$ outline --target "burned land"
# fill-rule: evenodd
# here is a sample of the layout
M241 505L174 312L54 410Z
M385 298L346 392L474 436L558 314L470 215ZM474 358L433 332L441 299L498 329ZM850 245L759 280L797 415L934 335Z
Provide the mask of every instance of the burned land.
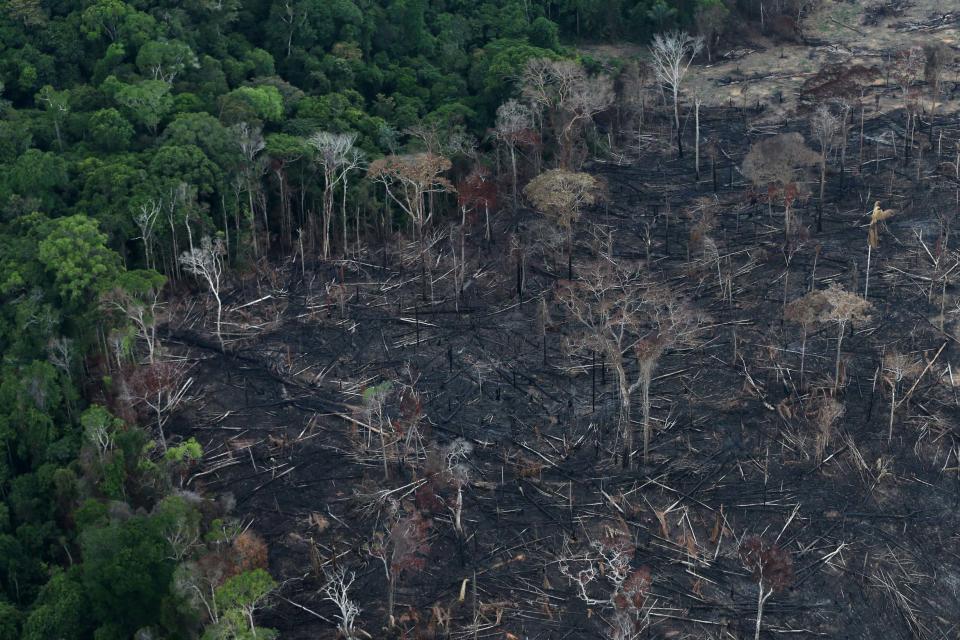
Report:
M960 195L956 161L960 132L955 115L892 108L897 90L881 85L842 125L845 142L832 144L821 203L815 159L795 191L756 188L740 171L753 143L792 131L808 133L807 115L758 124L756 104L703 107L698 117L710 143L697 180L691 151L681 158L669 150L670 113L653 112L633 149L588 161L583 169L606 187L604 197L582 211L569 244L544 232L543 216L528 208L496 214L488 241L483 219L431 232L426 265L404 241L388 241L332 263L293 260L241 282L228 296L224 354L203 325L212 321L197 304L162 329L168 344L193 361L194 401L172 421L175 435L198 438L206 454L185 485L204 492L234 495L237 515L270 543L270 569L281 585L263 622L290 638L335 637L339 611L324 594L331 577L354 578L348 595L359 607L356 631L373 637L716 638L752 636L760 597L764 634L838 638L947 638L956 634L960 599L960 447L957 355L957 254L952 230ZM614 324L630 333L621 364L626 382L643 379L643 343L665 326L629 325L624 297L645 296L655 287L677 301L687 318L683 338L656 344L645 412L638 392L624 417L614 357L588 334ZM571 300L597 292L583 283L606 287L598 299L604 317L578 322ZM875 200L896 213L873 221ZM626 431L637 433L632 456L623 452ZM638 443L647 426L649 452Z

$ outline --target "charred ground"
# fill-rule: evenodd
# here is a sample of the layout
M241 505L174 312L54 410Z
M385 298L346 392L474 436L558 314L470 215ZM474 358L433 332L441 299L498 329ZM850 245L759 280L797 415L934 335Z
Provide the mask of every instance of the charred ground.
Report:
M851 126L847 167L829 176L822 231L816 231L816 197L797 203L795 232L784 238L782 209L751 190L738 169L752 142L775 132L806 129L805 118L756 126L750 108L703 108L701 122L717 151L696 183L691 156L679 160L652 134L639 148L585 167L607 183L607 198L579 220L572 263L574 275L595 261L606 229L614 234L613 255L667 286L707 317L698 345L666 352L652 382L653 437L650 460L628 471L622 461L616 386L603 356L571 358L564 342L576 329L555 301L568 265L542 244L542 222L533 210L497 216L489 243L477 221L462 246L446 229L433 236L429 274L399 242L332 264L290 264L238 285L228 303L228 354L219 353L196 306L166 328L168 340L194 359L195 402L177 418L176 433L200 439L207 455L187 486L236 496L236 514L268 539L272 573L283 584L263 622L290 638L335 637L335 609L320 595L325 569L343 565L358 575L351 593L362 610L356 625L370 636L584 638L606 635L617 621L604 575L585 588L595 602L585 603L573 581L603 540L631 556L630 572L644 579L633 622L643 638L752 636L759 588L742 556L742 543L755 535L789 553L793 570L764 608L764 633L839 638L940 638L955 635L960 599L960 474L955 322L957 290L946 275L958 264L951 227L960 191L953 161L960 130L952 116L921 116L911 151L903 111L875 113L868 105L863 130ZM801 329L783 319L783 304L834 283L863 294L868 222L874 199L897 210L872 253L871 318L847 327L839 389L832 379L836 325L817 324L807 337L805 382L799 380ZM377 553L393 518L414 516L429 524L429 534L396 577L396 629L387 631L387 580ZM888 442L890 386L884 354L904 352L917 365L899 387L892 439ZM385 445L369 427L370 390L384 382L382 412L391 428ZM843 406L817 455L817 413L827 397ZM690 235L707 208L715 214L709 233L717 251L707 252ZM468 443L456 483L445 460L454 443ZM457 486L462 487L462 533L453 526Z

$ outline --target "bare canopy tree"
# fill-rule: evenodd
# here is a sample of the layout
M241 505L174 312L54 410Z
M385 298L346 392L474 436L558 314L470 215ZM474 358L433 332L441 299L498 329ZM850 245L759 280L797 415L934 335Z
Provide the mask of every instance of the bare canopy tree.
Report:
M827 159L834 145L841 123L840 119L833 115L829 107L825 104L819 106L810 119L810 129L819 146L819 166L820 172L818 206L818 231L822 230L821 223L826 176Z
M544 124L549 125L557 139L559 166L568 170L574 163L573 146L577 133L589 122L593 116L607 108L614 101L613 82L608 76L590 76L579 62L568 60L532 59L528 62L523 75L523 95L539 112L541 119L546 118Z
M216 333L222 352L224 349L224 344L221 329L222 307L221 292L223 285L223 260L225 253L224 245L220 237L212 241L209 236L204 236L199 247L195 247L182 253L179 260L186 270L202 279L208 287L215 300L216 306Z
M348 173L359 167L363 157L361 152L355 148L356 133L344 134L319 131L309 137L308 142L317 152L316 161L322 170L324 179L322 235L322 250L324 258L330 258L330 235L334 206L334 190L342 182L345 194ZM343 219L344 244L346 247L346 210L344 206L341 211Z
M679 103L681 87L688 70L694 59L703 46L703 38L691 36L685 32L675 32L656 34L651 49L652 63L658 83L670 91L672 95L678 155L683 157L679 112Z
M511 188L513 207L516 210L517 202L517 161L516 154L518 145L530 137L533 127L533 115L530 109L524 104L511 99L500 106L497 110L494 134L497 140L506 147L510 158L511 174Z
M617 379L620 403L620 418L624 441L624 461L630 469L633 465L633 431L630 420L632 395L639 389L643 391L644 461L648 458L650 435L650 387L655 366L663 352L671 346L692 336L697 327L697 317L686 305L664 288L644 284L636 271L606 255L585 272L578 281L571 283L560 290L559 299L580 329L567 342L572 352L600 352L610 364ZM637 372L632 380L627 368L627 357L632 349L637 361Z

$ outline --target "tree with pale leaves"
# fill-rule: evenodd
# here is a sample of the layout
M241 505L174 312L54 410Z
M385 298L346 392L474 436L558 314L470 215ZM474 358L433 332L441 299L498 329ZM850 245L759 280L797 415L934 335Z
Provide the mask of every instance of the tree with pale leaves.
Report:
M319 131L309 137L308 142L316 151L315 160L322 170L324 179L323 202L323 212L321 244L324 258L329 258L331 245L330 231L334 214L334 194L338 185L342 185L345 198L349 173L359 168L363 162L363 154L355 145L357 137L355 133L344 134ZM341 209L345 250L347 241L345 201Z
M573 149L577 136L585 125L592 121L593 116L607 109L613 101L614 95L612 78L602 75L589 75L579 62L571 60L555 60L540 58L529 60L522 76L522 94L534 108L541 120L541 124L549 126L557 140L558 163L561 168L567 169L576 164Z
M694 59L703 46L703 38L691 36L685 32L673 32L656 34L650 48L651 56L651 61L657 80L665 89L669 90L672 96L678 155L683 158L683 153L679 112L680 93L683 82Z
M833 114L828 105L820 105L810 119L810 129L819 146L819 166L820 172L818 206L818 231L822 231L821 219L826 178L827 159L835 144L836 138L841 128L841 120Z
M410 219L413 224L418 241L422 242L424 238L424 231L432 220L433 212L427 205L426 198L429 194L450 192L454 191L453 185L443 174L452 167L449 158L429 153L406 155L390 155L377 160L370 164L367 175L384 186L387 196L399 206Z
M542 174L530 182L524 189L524 194L537 210L556 224L566 236L568 263L568 277L572 279L572 263L573 231L574 225L581 216L583 208L595 204L602 195L601 183L591 174L554 169Z
M602 353L615 373L619 392L620 414L624 444L624 457L627 468L633 468L633 429L631 421L631 408L633 393L642 390L643 408L643 459L647 463L651 433L650 410L650 392L653 372L662 354L671 347L693 341L701 322L700 316L666 288L643 282L637 272L606 254L582 273L577 281L571 282L560 289L558 299L579 330L572 334L566 342L571 353ZM628 370L628 358L631 351L636 360L637 372L631 376Z
M516 210L517 204L518 171L517 166L517 148L526 141L530 140L534 125L533 114L529 107L522 103L511 99L500 106L497 111L494 129L494 135L499 143L506 148L510 159L511 175L511 188L513 207Z
M834 393L839 388L841 351L842 343L847 327L851 322L868 320L870 311L872 307L871 303L855 294L847 291L839 285L833 283L823 292L824 300L826 304L819 317L820 322L834 322L837 326L837 341L834 380Z

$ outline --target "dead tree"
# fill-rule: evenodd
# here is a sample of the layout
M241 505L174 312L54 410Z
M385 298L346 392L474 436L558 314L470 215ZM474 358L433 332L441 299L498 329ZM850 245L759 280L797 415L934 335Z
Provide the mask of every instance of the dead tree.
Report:
M497 205L497 187L495 181L491 179L488 171L483 166L477 166L466 178L457 185L458 202L462 212L461 226L466 225L467 212L483 212L484 220L484 238L489 242L492 236L490 213Z
M766 602L774 593L784 590L790 583L793 576L792 559L789 553L783 550L775 544L769 544L758 537L751 537L741 544L739 552L741 561L746 569L750 571L753 579L758 584L758 598L756 622L754 640L759 640L764 606Z
M622 522L620 527L608 526L601 535L595 536L588 549L580 552L571 551L569 541L565 541L557 565L560 572L576 590L576 596L589 607L602 607L610 611L608 637L612 640L630 640L636 638L649 624L648 615L643 615L652 582L648 567L631 568L637 548L629 536L627 524ZM602 586L601 578L605 579L606 585ZM598 597L598 591L606 597Z
M842 417L845 411L844 405L824 392L814 404L811 412L812 422L816 428L815 445L815 460L818 465L823 462L825 452L833 438L833 431L836 421Z
M700 110L703 103L709 94L710 88L703 82L693 82L691 89L691 94L694 102L695 124L695 173L698 183L701 175L700 170L700 135L701 131L700 124Z
M883 357L883 379L889 385L891 394L888 430L888 444L892 441L895 411L897 406L896 397L901 383L904 379L916 377L922 371L923 367L921 363L898 351L890 351Z
M338 185L343 185L344 203L341 210L343 227L344 251L347 244L346 213L345 203L348 175L362 165L363 154L355 147L356 133L343 134L320 131L310 136L307 141L316 151L315 160L322 170L324 179L323 199L322 244L322 254L325 259L330 257L330 248L331 244L330 233L334 211L335 190Z
M380 560L383 566L388 585L388 600L387 605L388 623L391 628L395 626L394 608L396 587L399 579L405 575L422 571L425 567L430 548L428 538L432 522L417 511L411 513L399 514L387 528L385 532L376 532L374 541L369 548L370 555Z
M498 142L506 147L510 161L512 206L515 211L518 203L518 183L517 148L531 138L534 125L532 112L527 105L511 99L500 106L497 110L494 134Z
M841 124L839 119L834 116L827 105L821 105L814 113L810 120L810 129L819 146L819 170L820 168L818 207L818 231L822 230L819 225L822 215L828 157L833 148L835 140Z
M869 319L869 312L872 306L869 302L852 293L847 291L833 282L823 294L826 305L819 318L823 322L831 322L836 324L838 329L833 390L835 394L839 387L840 373L840 365L842 341L849 323L854 322L865 321Z
M646 88L647 80L650 70L649 66L637 60L631 60L626 63L616 83L618 96L619 111L624 111L627 115L627 119L632 121L636 135L638 158L642 151L642 135L644 123L646 102Z
M682 139L679 112L679 103L682 84L690 66L703 45L703 38L691 36L685 32L656 33L650 49L652 58L652 64L658 83L670 91L673 100L674 122L678 152L679 157L683 157Z
M937 40L925 45L923 49L924 55L924 77L931 93L931 112L936 113L937 107L937 101L940 95L943 72L953 62L955 55L949 46L941 41Z
M650 433L650 389L653 372L660 357L666 349L692 338L698 326L698 318L689 308L666 289L644 284L635 271L606 256L589 267L577 282L571 282L559 290L558 299L580 329L566 340L571 353L602 353L614 371L618 386L620 405L619 415L624 442L624 463L629 468L633 468L633 430L631 422L631 398L638 389L642 391L643 403L644 464L648 460ZM638 372L633 380L628 372L627 357L631 350L636 358Z
M593 116L609 107L613 99L613 84L611 79L605 76L590 76L580 63L572 60L533 59L527 62L522 79L522 93L538 113L542 126L546 125L552 130L558 144L558 164L561 169L571 169L580 164L573 159L573 145L582 128L591 121Z
M338 630L345 640L355 640L358 636L355 626L355 621L361 610L357 604L350 598L349 591L355 579L354 572L347 572L346 568L341 565L330 571L324 571L325 582L321 590L324 599L334 604L338 610L337 617L339 621Z
M218 238L212 241L208 235L201 239L201 245L181 254L179 260L186 270L202 279L209 289L215 300L216 306L216 334L222 352L224 349L224 343L221 329L222 307L221 293L223 286L223 260L225 251L222 240Z
M817 154L807 147L801 134L793 132L766 138L754 144L743 161L742 172L756 187L766 188L772 193L778 191L786 195L788 186L796 184L796 175L798 170L815 164L818 160ZM790 219L790 208L788 199L784 197L785 211L784 235L789 236L791 228ZM820 225L818 216L818 229Z
M911 137L914 114L919 94L915 87L924 69L925 56L922 48L917 45L898 51L895 57L893 68L893 76L900 90L906 119L904 137L905 141L904 163L908 155L907 142Z
M601 185L595 177L586 173L577 173L556 169L545 172L530 182L524 189L524 193L536 209L549 218L562 230L566 237L568 264L568 279L572 279L572 265L573 231L574 225L580 217L584 206L589 206L597 202L602 192Z
M425 232L434 214L433 208L427 205L427 197L437 193L454 192L454 188L450 181L442 175L451 168L451 161L445 157L427 152L409 155L390 155L372 162L368 170L368 176L384 185L387 196L399 206L413 223L420 259L423 291L426 296L427 263L426 259L427 247Z
M805 355L808 334L811 326L820 320L820 316L824 312L827 303L822 291L812 291L799 298L794 300L785 306L784 313L784 318L788 321L794 322L801 325L802 330L801 353L799 378L801 387L803 387Z
M143 405L152 413L156 421L161 445L165 452L166 448L164 427L171 413L183 403L194 380L188 377L189 365L180 361L161 361L155 363L136 367L124 381L124 391L132 405Z

